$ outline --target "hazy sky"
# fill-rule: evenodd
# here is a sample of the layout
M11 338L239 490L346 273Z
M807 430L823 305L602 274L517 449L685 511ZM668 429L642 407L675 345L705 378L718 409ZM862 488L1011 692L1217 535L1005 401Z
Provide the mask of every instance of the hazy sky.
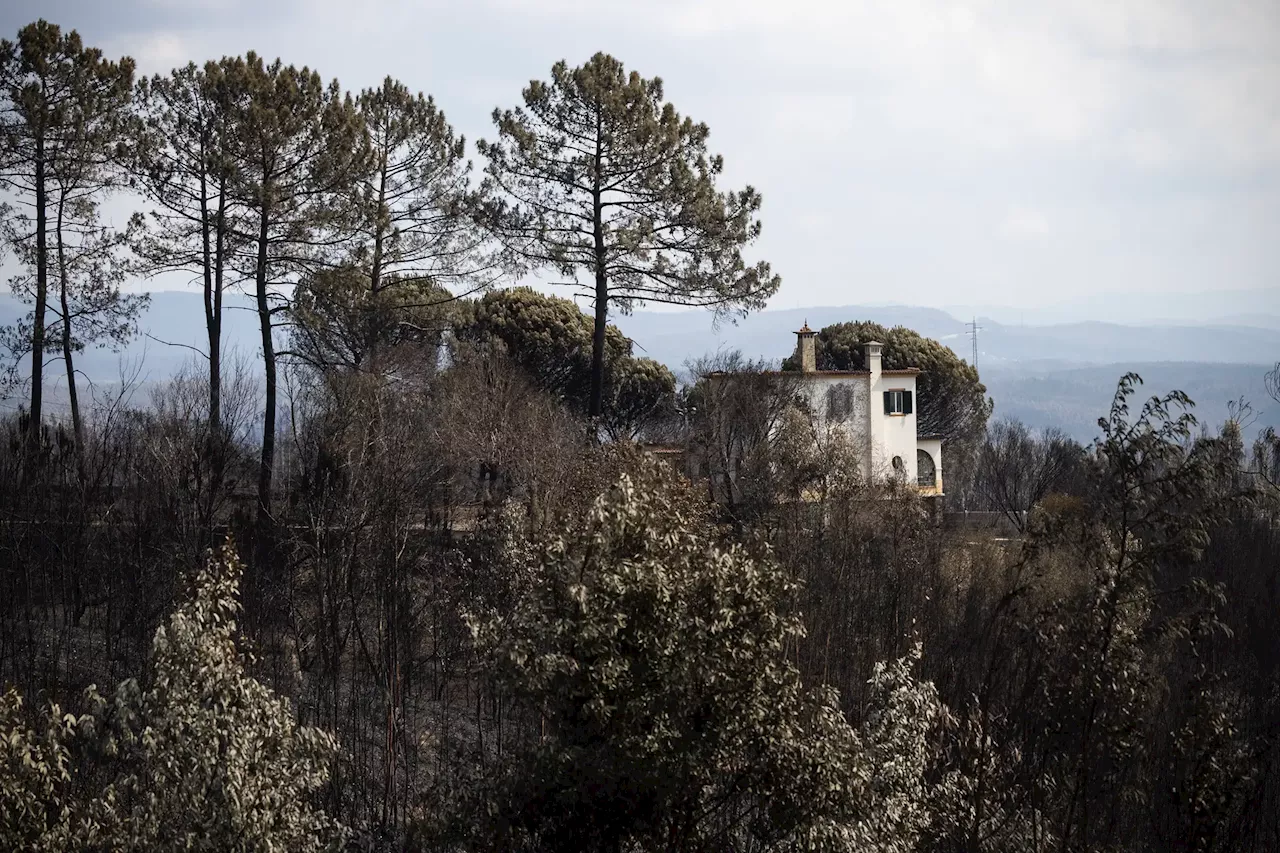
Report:
M522 87L563 58L576 65L603 49L646 76L660 76L676 109L711 126L711 147L726 157L725 187L751 183L763 192L764 235L751 254L769 259L784 280L773 306L898 302L934 306L981 303L1043 306L1114 291L1169 292L1280 287L1280 4L1277 0L1006 2L819 2L815 0L655 0L651 2L477 0L469 2L166 0L7 0L0 8L0 30L8 36L39 15L74 29L115 56L127 52L147 73L248 50L314 67L353 90L373 85L389 74L433 96L468 140L492 135L490 112L518 103Z

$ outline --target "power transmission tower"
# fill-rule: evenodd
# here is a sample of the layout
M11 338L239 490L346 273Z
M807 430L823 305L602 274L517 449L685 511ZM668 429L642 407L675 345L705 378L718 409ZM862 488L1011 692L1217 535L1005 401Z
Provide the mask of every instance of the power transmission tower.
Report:
M985 329L976 322L976 314L971 323L965 324L969 331L966 333L971 337L972 343L972 364L976 370L977 365L978 347L978 333Z

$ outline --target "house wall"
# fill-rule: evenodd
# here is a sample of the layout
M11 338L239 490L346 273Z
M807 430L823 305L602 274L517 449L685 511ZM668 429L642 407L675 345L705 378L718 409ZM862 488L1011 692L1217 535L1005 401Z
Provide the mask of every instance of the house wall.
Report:
M916 377L909 375L855 375L850 376L828 375L810 375L805 377L804 386L821 429L839 428L845 431L855 446L864 449L860 456L860 472L863 477L888 478L893 474L892 460L896 455L902 459L906 481L914 484L917 474L916 453L917 441L916 437L918 400L916 396ZM827 394L839 385L851 388L853 402L849 416L839 423L829 423L827 417ZM913 394L913 412L906 415L888 415L884 413L883 392L888 390L906 390Z
M821 435L835 429L843 430L858 453L860 476L869 479L888 479L895 475L891 460L899 456L904 464L900 477L912 487L917 483L917 447L925 447L934 461L940 485L942 476L941 441L937 439L917 440L917 413L920 404L915 375L874 372L861 374L815 373L803 374L799 389L806 397ZM890 390L903 390L912 393L913 403L911 414L889 415L884 412L883 393ZM846 416L836 423L828 418L828 393L840 387L849 388L851 405Z
M872 384L870 396L871 406L870 419L873 437L870 465L874 478L890 478L893 474L892 460L896 456L902 459L907 482L915 484L917 474L916 456L917 440L917 412L919 402L916 393L916 377L909 375L878 374ZM911 392L913 399L912 413L904 415L885 415L882 392L899 389Z
M810 375L805 377L804 389L807 393L810 407L815 414L819 429L825 432L832 429L844 430L854 447L865 448L867 439L869 406L868 377L864 375L839 376L835 375ZM849 387L852 401L848 416L836 423L827 418L827 404L828 394L831 390L843 386ZM865 478L868 474L869 458L865 452L859 455L860 474Z

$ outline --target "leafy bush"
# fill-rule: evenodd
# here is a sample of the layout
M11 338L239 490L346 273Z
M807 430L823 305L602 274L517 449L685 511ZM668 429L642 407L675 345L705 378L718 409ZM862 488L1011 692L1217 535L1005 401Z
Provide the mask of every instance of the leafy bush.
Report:
M250 851L318 851L339 847L346 830L308 802L309 795L325 784L337 746L332 735L297 724L290 704L245 672L246 659L235 643L241 565L229 543L196 574L193 595L154 634L151 683L145 693L133 678L121 684L109 701L91 688L86 697L90 712L77 718L50 707L35 730L22 720L20 696L11 690L0 704L0 746L5 773L0 783L0 845L5 849L56 850L87 849Z
M880 668L875 675L876 701L861 732L848 725L832 690L808 691L786 654L804 630L787 606L795 586L768 555L721 543L689 488L655 462L624 475L583 520L539 553L530 590L509 614L472 615L470 623L500 682L541 717L543 732L490 777L468 819L472 844L479 849L554 850L859 849L908 850L930 818L925 773L932 767L935 745L928 736L944 712L932 686L913 681L910 660Z

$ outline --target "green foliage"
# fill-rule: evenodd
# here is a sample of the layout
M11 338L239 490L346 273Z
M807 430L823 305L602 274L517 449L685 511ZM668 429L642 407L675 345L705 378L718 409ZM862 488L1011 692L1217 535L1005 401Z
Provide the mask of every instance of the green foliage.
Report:
M1052 783L1060 792L1058 835L1084 849L1098 843L1104 823L1087 819L1090 812L1111 810L1118 799L1139 794L1137 775L1161 698L1159 655L1190 628L1201 633L1217 627L1215 590L1194 578L1178 593L1183 605L1156 622L1155 597L1177 568L1198 559L1213 527L1227 517L1231 500L1214 487L1222 472L1223 457L1218 441L1189 442L1195 423L1190 399L1178 391L1149 399L1132 415L1130 401L1142 379L1134 373L1121 378L1108 416L1097 421L1103 434L1094 447L1092 481L1093 525L1059 539L1076 558L1083 582L1077 594L1047 607L1035 620L1034 636L1045 662L1040 707Z
M218 68L231 107L227 150L233 170L230 190L235 198L254 214L247 232L262 244L257 247L278 270L268 271L267 280L274 283L280 274L305 269L305 263L321 246L312 242L329 228L338 227L345 212L336 195L350 193L357 177L367 166L370 154L361 132L361 119L350 96L344 94L336 80L326 86L316 71L284 65L279 59L269 64L251 50L244 57L224 58Z
M21 700L11 690L0 705L0 741L6 773L0 783L0 840L6 849L64 850L83 849L250 851L316 851L340 848L346 831L308 801L325 782L337 748L332 735L297 724L291 705L245 672L246 661L235 641L241 567L229 543L194 576L194 593L154 635L150 684L144 692L134 680L123 682L109 701L89 689L89 715L61 717L55 705L44 717L41 732L28 729L21 718Z
M53 851L68 849L72 840L71 773L71 755L66 743L75 736L79 721L72 715L62 715L57 705L50 705L39 717L36 728L29 728L24 719L22 697L11 687L0 698L0 843L6 850Z
M367 170L362 174L356 199L359 239L355 261L368 274L368 288L375 293L402 285L417 288L436 287L468 293L491 282L501 269L470 215L476 201L470 189L471 162L466 159L466 139L456 134L431 97L412 93L406 85L389 77L378 87L363 90L356 100L365 145L370 153Z
M494 339L502 341L510 357L541 387L557 398L566 400L572 409L584 410L589 396L593 321L570 300L541 293L531 288L522 286L490 292L471 304L471 313L457 330L458 337L478 343ZM606 331L606 343L610 362L629 356L632 345L612 324Z
M302 279L294 291L290 307L292 354L314 367L328 370L353 371L370 369L375 354L381 359L377 368L384 371L404 347L412 346L413 362L433 366L444 333L457 307L451 294L426 279L400 282L394 275L384 279L384 286L376 291L369 286L368 273L350 265L321 270Z
M610 366L606 380L604 409L601 419L602 427L615 439L634 439L652 420L671 413L675 400L675 377L665 365L653 359L645 357L628 357Z
M153 272L179 270L202 277L207 288L220 287L232 249L240 247L233 235L233 226L243 232L244 225L238 221L239 210L227 191L237 169L232 157L232 114L243 94L231 87L227 75L230 63L208 62L202 67L192 62L167 74L140 80L137 89L137 118L127 143L132 185L156 206L148 213L152 228L138 248Z
M122 739L125 764L131 770L119 788L132 807L128 826L131 846L154 849L263 850L322 850L336 846L342 839L341 828L309 802L309 796L326 782L337 747L331 734L298 725L291 705L244 671L246 662L235 644L241 566L229 544L196 574L194 598L183 604L155 634L149 690L142 694L138 715L146 726Z
M477 342L500 340L513 360L542 388L576 412L586 414L590 407L592 320L570 300L543 294L525 286L490 292L472 304L469 316L455 328L461 339ZM676 380L668 368L651 359L633 357L631 342L614 326L608 325L606 336L608 355L601 426L615 438L631 438L654 414L672 406Z
M417 362L432 364L449 316L457 308L451 288L465 295L492 284L503 268L470 215L475 203L469 185L470 163L465 158L465 140L456 134L431 99L388 77L379 88L363 90L356 101L359 154L338 170L352 178L351 199L337 199L332 214L350 233L344 263L309 271L299 283L292 305L294 352L310 365L323 370L362 371L385 374L405 366L401 344L426 343L425 352L415 353ZM337 124L346 133L347 121Z
M799 699L799 684L781 653L788 638L799 634L799 624L778 612L777 601L790 590L781 574L760 567L738 549L720 552L709 543L705 524L691 499L676 489L654 489L655 469L638 484L627 476L595 506L578 531L551 545L538 565L539 582L509 617L471 620L479 644L490 652L496 671L517 695L541 707L547 736L528 750L492 793L499 841L516 848L603 850L664 837L711 839L739 828L697 819L717 796L737 800L764 792L762 775L770 737Z
M120 345L136 333L136 318L146 304L146 297L121 293L126 270L120 251L135 238L141 220L132 217L123 231L103 226L99 211L104 195L121 184L117 145L129 121L134 65L132 60L107 61L100 50L85 46L78 34L41 20L20 29L16 42L0 41L0 186L17 205L0 204L0 238L23 267L10 283L15 294L33 306L29 315L0 333L0 343L15 357L5 384L16 381L16 360L31 357L31 407L39 420L44 353L59 352L63 359L75 431L80 438L81 423L74 355L90 345Z
M335 81L325 85L317 71L285 65L279 60L268 64L252 50L243 57L226 57L205 73L214 74L227 110L225 139L220 140L228 178L229 202L245 209L247 217L237 222L243 239L251 242L254 251L236 255L236 262L254 279L260 301L268 288L281 285L310 270L314 263L328 259L324 253L353 228L346 199L354 190L357 177L367 169L370 155L356 106Z
M865 343L874 340L883 343L882 364L884 369L920 368L921 373L917 381L918 431L921 435L938 434L953 447L972 446L981 438L992 407L975 367L966 363L946 346L902 326L889 328L870 322L847 322L829 325L820 330L816 339L817 369L822 370L865 370ZM783 370L799 370L799 365L794 354L783 362Z
M237 205L229 189L235 176L231 118L239 94L227 83L225 63L208 62L201 67L192 62L169 73L140 80L136 92L137 114L126 143L130 185L152 204L147 218L148 228L134 246L146 273L182 271L201 280L207 341L208 377L208 424L215 435L222 424L222 302L233 257L247 244L242 208Z
M847 774L836 779L842 807L822 817L780 846L785 849L886 853L910 853L918 848L939 815L951 807L958 789L954 775L939 776L938 734L948 714L932 684L918 680L914 673L923 653L918 643L907 657L876 665L869 681L870 692L866 718L857 733L840 734L838 724L831 725L832 737L822 740L822 747L830 751L827 760Z
M253 280L264 370L263 438L259 464L257 524L264 530L271 526L278 398L275 341L276 316L287 306L287 286L328 260L332 249L349 239L355 227L348 200L368 166L369 152L354 102L334 80L327 87L316 72L275 61L269 64L251 50L243 57L221 59L218 70L230 106L226 151L231 173L227 189L230 199L246 210L240 237L255 250L232 256L244 276Z
M659 463L646 463L624 477L558 539L541 551L525 595L509 613L470 617L472 629L499 680L540 715L544 732L489 783L486 801L477 806L473 843L480 848L559 850L856 849L908 850L929 816L925 777L934 760L929 737L942 711L934 690L909 678L909 661L876 671L876 703L861 733L848 726L832 691L807 692L785 651L804 634L800 621L786 610L795 586L767 555L720 543L701 502Z
M1120 379L1108 416L1097 420L1102 433L1095 445L1095 498L1106 513L1102 516L1121 559L1128 560L1149 579L1162 564L1198 559L1214 525L1228 518L1232 507L1245 496L1242 492L1226 493L1220 487L1231 482L1238 468L1230 437L1191 442L1197 420L1191 412L1194 404L1186 394L1178 391L1146 400L1136 415L1131 417L1130 399L1143 380L1131 372ZM1128 547L1131 537L1142 544L1137 550Z
M1254 708L1223 679L1212 676L1202 667L1191 684L1189 712L1173 736L1174 783L1168 790L1179 822L1170 828L1169 837L1185 849L1205 853L1230 851L1235 846L1231 827L1238 825L1244 812L1250 808L1259 774L1257 755L1259 744L1243 734L1242 730Z
M715 188L724 160L707 154L708 127L681 116L663 98L663 82L627 72L617 59L599 52L582 66L571 70L563 60L552 67L551 82L532 81L523 94L524 106L492 114L499 139L478 144L493 194L484 217L501 243L533 267L549 266L575 281L585 272L597 307L589 414L602 412L605 353L604 327L610 304L624 310L646 301L707 306L719 312L760 308L781 283L765 262L746 266L740 250L759 236L760 194L752 188L726 193Z
M1250 462L1253 475L1260 489L1271 496L1273 500L1280 496L1280 437L1272 427L1268 427L1259 434L1253 445Z

